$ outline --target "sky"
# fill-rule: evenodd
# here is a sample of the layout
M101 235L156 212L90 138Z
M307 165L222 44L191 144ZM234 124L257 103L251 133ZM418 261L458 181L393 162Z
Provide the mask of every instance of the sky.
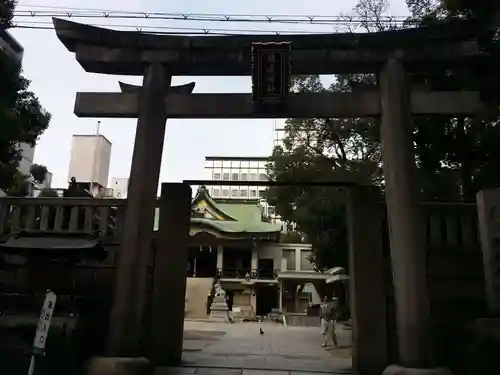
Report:
M95 134L97 121L102 120L99 132L112 142L110 172L109 177L129 177L137 119L101 119L77 118L73 113L76 92L95 91L119 92L118 80L140 85L141 78L86 73L57 38L54 30L39 30L14 28L9 31L24 47L23 73L31 82L30 88L38 97L41 103L52 115L50 126L40 138L35 150L35 162L46 166L53 173L52 188L67 187L72 134ZM274 119L249 119L191 120L167 120L160 182L173 182L188 179L203 179L204 156L267 156L272 152ZM18 10L36 10L41 5L45 7L100 9L115 11L126 11L174 13L268 15L317 15L336 16L342 14L351 14L358 0L257 0L247 1L213 0L188 0L170 1L148 0L31 0L18 0ZM115 25L153 26L210 29L253 30L286 31L290 30L332 32L338 31L327 25L296 25L158 20L72 19L77 22L97 24L111 28ZM173 85L196 81L195 93L251 93L251 77L173 77ZM408 14L404 0L391 0L390 14L399 16ZM32 18L36 22L48 22L51 18ZM25 23L31 20L17 19Z

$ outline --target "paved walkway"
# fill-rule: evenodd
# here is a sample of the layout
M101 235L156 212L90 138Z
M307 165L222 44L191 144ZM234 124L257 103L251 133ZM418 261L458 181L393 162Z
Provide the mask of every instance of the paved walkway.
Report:
M329 373L337 374L351 372L351 361L347 347L350 346L350 332L339 330L339 343L341 348L328 350L321 347L321 338L318 327L286 327L272 323L263 324L259 323L222 324L204 322L186 321L183 360L183 366L176 368L158 368L155 375L166 375L195 374L209 375L213 374L228 375L262 375L266 374L285 375L299 375ZM258 332L261 327L264 331L263 336Z

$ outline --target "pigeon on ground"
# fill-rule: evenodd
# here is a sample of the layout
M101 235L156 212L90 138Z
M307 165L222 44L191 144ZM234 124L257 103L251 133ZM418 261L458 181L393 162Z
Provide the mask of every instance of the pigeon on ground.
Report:
M262 336L264 333L265 332L261 329L263 328L260 328L259 331Z

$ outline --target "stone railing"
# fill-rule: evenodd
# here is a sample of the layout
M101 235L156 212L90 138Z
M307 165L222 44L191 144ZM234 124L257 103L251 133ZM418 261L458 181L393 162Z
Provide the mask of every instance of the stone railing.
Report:
M477 198L480 236L481 240L483 259L486 292L489 310L492 315L498 317L500 316L500 189L490 189L478 192Z
M119 199L58 198L25 198L3 197L0 201L0 239L21 232L39 233L78 234L90 234L111 240L117 240L121 234L127 201Z

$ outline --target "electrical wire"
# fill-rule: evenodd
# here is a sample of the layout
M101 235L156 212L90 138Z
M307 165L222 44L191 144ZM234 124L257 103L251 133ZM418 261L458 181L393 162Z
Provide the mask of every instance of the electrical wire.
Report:
M257 34L274 34L278 35L295 34L324 34L329 32L323 31L297 30L278 30L280 31L261 29L237 29L215 28L205 29L193 27L178 27L156 26L145 25L125 24L114 24L110 25L100 24L89 24L87 25L98 27L110 27L124 29L132 29L139 32L172 35L184 35L189 34L198 35L234 35ZM12 28L41 30L55 30L51 21L30 21L26 23L14 23Z
M276 14L271 15L257 14L250 15L246 14L189 13L145 12L92 8L36 5L18 5L14 13L13 28L40 30L54 30L52 22L36 20L51 17L67 19L99 19L163 21L178 21L236 23L250 24L248 23L295 25L322 26L320 30L299 30L243 29L203 27L175 27L128 24L112 24L92 23L91 26L125 29L133 29L138 32L173 35L236 35L259 34L323 34L334 33L345 30L342 26L347 27L351 32L359 26L367 27L385 25L395 27L411 26L411 22L405 16L383 16L377 19L368 19L360 16L338 15L334 16L320 15L298 15Z
M409 22L408 17L402 16L383 16L377 19L366 19L365 17L350 15L338 15L334 16L320 15L293 15L279 14L269 15L259 14L249 15L243 14L187 13L149 12L126 11L105 9L49 6L37 5L19 5L14 13L15 18L30 18L49 17L72 18L95 18L118 19L137 19L160 20L185 21L212 22L270 23L298 24L319 25L338 25L369 24L377 22L379 24L405 24Z

